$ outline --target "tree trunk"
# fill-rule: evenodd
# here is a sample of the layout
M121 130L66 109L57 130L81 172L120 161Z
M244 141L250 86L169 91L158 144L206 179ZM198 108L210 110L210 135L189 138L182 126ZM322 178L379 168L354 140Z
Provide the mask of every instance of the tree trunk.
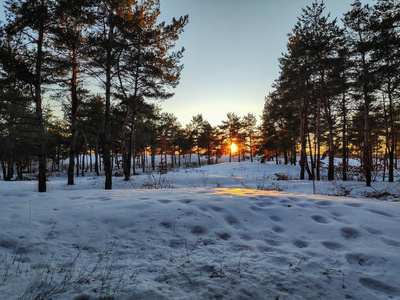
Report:
M181 166L181 148L182 147L178 146L179 147L179 151L178 164L180 168Z
M306 121L306 113L304 107L302 107L300 113L300 142L301 146L300 161L300 179L303 180L305 179L305 164L307 163L306 144L306 135L305 131Z
M151 160L152 170L155 171L155 158L156 152L155 145L152 145L151 148Z
M130 175L130 151L127 151L126 146L126 126L128 121L129 113L130 115L131 104L125 90L122 79L121 75L120 64L120 58L122 54L121 50L118 57L117 69L117 73L121 90L123 94L125 102L126 108L126 110L123 122L121 128L121 140L120 144L121 146L122 162L122 166L124 175L124 179L125 181L129 181Z
M328 180L330 181L334 180L334 137L332 120L329 108L327 99L324 99L324 103L325 117L328 129L328 143L329 147L328 151L329 155L328 172Z
M250 148L250 153L251 163L253 163L253 159L252 146L252 133L250 130L250 138L249 142Z
M101 175L99 173L99 135L98 133L96 137L95 148L95 172L97 176Z
M310 152L310 158L311 170L312 178L310 179L315 179L315 161L313 161L313 156L312 151L311 140L310 135L308 130L307 135L307 136Z
M317 142L316 157L315 161L316 167L316 178L319 182L320 178L320 172L321 152L321 128L320 130L321 124L321 98L318 99L317 118L317 134L316 132L317 137L316 138Z
M35 101L36 121L38 140L38 161L39 165L38 184L38 192L46 192L46 165L47 157L45 131L44 129L45 127L42 108L42 96L41 92L42 80L42 72L43 52L44 30L44 16L39 16L39 24L37 46L36 60L35 73L35 80L34 89L35 95L34 99ZM41 0L42 10L45 10L45 5L44 0Z
M104 130L105 134L105 139L103 151L103 157L105 177L105 189L112 189L112 172L111 159L110 154L112 141L111 140L111 113L110 109L111 103L111 96L112 58L112 54L114 35L113 10L111 10L109 14L108 23L109 28L108 37L108 43L106 47L106 56L107 54L106 63L106 92L105 99L106 97L105 110L105 126Z
M77 114L78 103L77 94L77 53L75 49L73 49L72 56L73 67L72 68L71 91L71 138L69 155L68 178L68 185L74 185L74 160L76 153L76 148L77 130L76 126Z
M347 93L343 92L342 103L342 113L343 117L342 122L342 144L343 149L342 154L342 164L343 168L342 173L343 181L347 181L347 140L346 136L347 128L347 120L346 101L346 94Z
M389 77L388 86L389 110L390 136L390 144L388 148L389 156L389 176L388 181L393 183L394 179L394 161L395 141L395 129L394 120L393 115L394 117L394 111L392 95L391 82L390 78Z
M372 155L370 141L370 136L371 130L369 125L370 109L370 102L366 77L367 75L367 69L365 59L365 54L362 55L364 78L363 86L364 102L364 164L366 180L366 186L371 186L372 176Z
M122 165L124 175L124 179L125 181L129 181L130 175L130 166L128 158L129 155L128 155L126 147L126 126L130 110L129 104L127 103L128 106L126 112L123 123L121 129L121 143Z
M1 163L3 175L4 181L6 181L6 179L7 175L5 162L2 160Z
M200 153L200 148L197 144L197 151L198 161L198 165L201 166Z
M92 145L90 145L89 152L89 158L90 162L89 164L90 172L94 171L93 170L92 163L92 151L93 153Z

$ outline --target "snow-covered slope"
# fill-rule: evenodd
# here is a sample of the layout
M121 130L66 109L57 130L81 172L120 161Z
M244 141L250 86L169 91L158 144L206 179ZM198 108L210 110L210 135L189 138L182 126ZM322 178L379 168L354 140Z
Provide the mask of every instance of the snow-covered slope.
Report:
M67 186L65 178L50 178L47 193L36 193L36 182L0 182L0 299L34 299L38 297L57 299L92 299L110 297L117 299L400 299L400 203L392 200L384 201L362 197L363 183L351 183L344 187L350 191L349 198L313 194L312 182L295 180L299 173L296 167L245 162L210 166L173 172L161 176L157 174L134 176L129 183L118 177L114 178L114 190L103 191L103 178L91 177L78 178L75 186ZM338 184L320 182L315 190L321 194L335 194ZM399 189L398 183L380 185L374 189ZM276 173L283 173L292 180L276 181ZM145 189L153 187L168 187L160 189Z

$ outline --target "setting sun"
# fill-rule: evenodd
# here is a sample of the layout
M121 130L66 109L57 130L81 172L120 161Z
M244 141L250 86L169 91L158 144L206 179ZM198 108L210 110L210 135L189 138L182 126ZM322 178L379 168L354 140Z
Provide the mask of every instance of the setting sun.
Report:
M231 146L231 151L233 152L237 151L238 148L236 144L232 143Z

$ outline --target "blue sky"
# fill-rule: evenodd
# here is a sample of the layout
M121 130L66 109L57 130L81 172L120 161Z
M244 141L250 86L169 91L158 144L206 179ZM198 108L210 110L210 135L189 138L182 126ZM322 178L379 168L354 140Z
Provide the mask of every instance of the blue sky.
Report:
M272 90L271 86L279 74L278 58L286 51L287 35L293 28L302 12L301 8L312 4L313 0L161 0L162 18L168 20L174 16L189 14L189 23L181 37L179 45L183 45L186 50L183 61L185 67L180 85L175 89L175 97L162 103L164 110L175 114L183 125L188 123L192 116L200 113L213 125L221 124L221 120L225 120L227 112L233 112L240 116L252 113L258 118L262 113L265 98ZM325 0L326 12L331 12L331 18L341 18L351 7L352 0Z
M182 125L188 124L193 116L200 114L213 125L219 125L229 111L241 116L251 113L258 118L262 113L265 97L272 90L271 86L279 74L278 59L286 50L287 34L291 32L301 12L301 8L312 4L313 0L161 0L161 13L160 20L170 21L173 17L177 18L185 14L189 14L189 22L178 43L179 48L183 46L186 50L182 61L185 66L180 84L174 91L175 97L160 103L164 111L175 114ZM350 9L353 0L325 0L326 12L331 12L331 18L339 18ZM364 0L363 3L371 3L371 0ZM4 20L4 13L0 18Z

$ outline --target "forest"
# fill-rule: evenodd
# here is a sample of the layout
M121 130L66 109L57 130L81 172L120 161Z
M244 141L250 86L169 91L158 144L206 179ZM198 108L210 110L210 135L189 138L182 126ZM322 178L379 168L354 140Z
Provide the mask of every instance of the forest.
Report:
M400 118L399 86L400 72L399 63L400 27L400 2L395 0L376 1L373 6L365 5L360 1L355 0L352 5L352 9L339 20L326 13L324 3L316 1L310 6L304 8L292 32L288 35L287 52L279 60L281 73L274 83L274 91L270 93L266 99L263 115L263 132L266 149L285 155L285 160L295 162L298 151L300 151L301 178L320 180L321 157L329 157L327 180L334 180L336 175L346 182L348 178L348 158L356 158L360 160L367 187L371 185L373 171L379 170L383 176L377 180L393 182L395 170L398 162ZM342 158L339 169L335 167L334 158Z
M356 0L343 16L330 16L323 1L310 0L311 5L304 8L288 38L286 51L278 60L280 70L270 92L261 95L260 107L261 123L254 114L230 112L214 127L197 110L184 127L172 112L162 112L158 101L169 101L184 77L183 63L189 51L179 47L190 18L186 15L161 23L161 0L5 0L6 21L0 25L0 282L0 298L25 300L74 299L233 299L400 299L400 174L398 170L400 145L400 42L399 38L400 0L376 0L371 7ZM287 14L287 6L278 1L192 0L204 10L218 2L220 13L235 1L243 12L245 6L263 1Z
M252 152L256 143L252 141L257 120L251 113L241 118L230 112L221 126L213 127L200 115L194 116L191 122L184 129L173 114L162 112L155 103L147 102L151 100L165 100L173 96L171 89L178 86L183 66L179 63L185 49L174 51L175 44L188 21L188 15L173 20L171 24L159 23L160 1L72 1L11 1L7 2L7 22L1 29L1 146L0 153L4 180L11 180L16 173L18 179L23 180L23 172L32 172L38 168L39 191L46 191L46 173L62 169L61 163L68 157L68 184L73 185L75 177L89 169L99 175L103 162L106 176L106 190L112 187L112 172L114 164L121 169L126 180L135 172L135 160L151 155L151 169L156 170L155 155L164 154L163 169L174 167L174 163L180 165L180 155L197 153L200 165L200 154L207 154L209 164L212 156L219 157L234 142L240 147L242 154ZM62 101L64 119L54 117L50 106L43 105L45 97ZM145 169L145 159L138 165ZM167 154L173 156L168 163Z
M181 164L181 157L189 155L191 165L201 165L200 156L207 156L207 164L216 163L221 155L229 155L231 161L233 145L240 160L249 157L253 162L253 154L264 155L264 159L283 156L286 164L301 163L300 179L321 180L348 179L349 159L356 158L362 163L357 172L363 174L367 187L374 180L393 181L399 157L399 71L399 0L377 1L372 7L355 0L350 11L340 19L332 18L325 10L325 3L317 1L304 8L292 32L288 34L287 52L279 59L280 73L273 85L273 91L266 97L261 126L257 126L257 118L251 114L240 116L230 112L220 126L213 126L199 113L184 128L172 113L163 112L153 100L164 101L172 97L182 75L184 48L176 50L175 45L189 20L187 14L169 23L159 22L160 2L156 0L139 1L117 0L92 1L88 0L27 0L23 1L6 1L7 20L0 28L0 156L3 180L24 179L24 173L36 173L40 193L46 191L46 177L53 172L67 170L69 185L73 185L75 176L83 175L89 170L98 174L105 172L105 189L112 189L112 175L119 175L128 180L137 168L165 171ZM51 107L45 104L49 99L61 102L64 118L55 117ZM326 179L321 174L321 168L328 168ZM156 154L163 157L161 163L156 163ZM329 163L324 167L322 161L326 156ZM340 165L334 162L335 157L341 159ZM378 170L382 177L373 176ZM146 164L148 155L152 161Z

